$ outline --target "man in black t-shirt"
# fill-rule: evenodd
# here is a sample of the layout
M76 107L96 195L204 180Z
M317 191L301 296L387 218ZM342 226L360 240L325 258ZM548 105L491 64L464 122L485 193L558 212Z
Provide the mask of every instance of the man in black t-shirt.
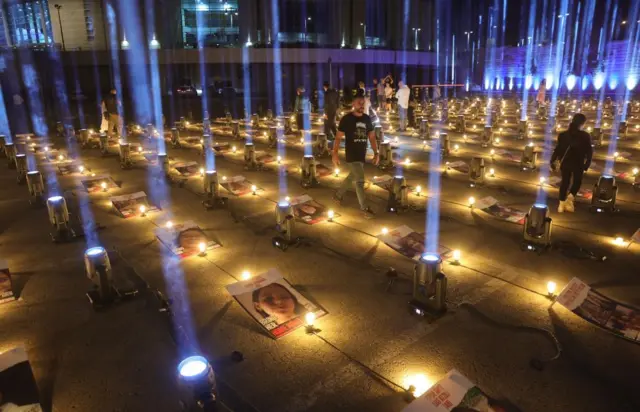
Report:
M364 190L364 166L367 148L367 141L370 142L374 155L372 164L378 164L378 149L373 126L371 119L364 111L364 96L361 92L356 94L352 104L352 111L341 118L333 147L332 158L335 167L340 166L339 151L341 141L345 139L345 155L349 173L334 195L336 201L341 202L345 192L351 187L353 181L355 180L356 192L361 209L364 213L365 218L373 218L373 211L367 206Z

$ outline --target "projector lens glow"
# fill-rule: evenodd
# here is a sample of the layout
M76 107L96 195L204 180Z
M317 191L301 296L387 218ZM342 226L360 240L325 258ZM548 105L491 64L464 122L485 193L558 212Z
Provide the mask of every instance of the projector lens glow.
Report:
M289 207L289 203L287 202L282 202L278 203L278 206L283 208L288 207Z
M96 256L105 253L105 249L102 247L93 247L91 248L86 250L86 255L91 256Z
M62 196L53 196L48 199L51 202L58 202L62 200L63 199Z
M421 255L421 260L428 262L437 262L441 259L440 258L437 254L428 253Z
M537 203L533 205L534 208L541 209L546 209L547 207L546 205L539 203Z
M192 356L183 360L178 366L178 371L181 377L190 378L195 377L200 375L207 370L208 365L208 361L204 357L200 356Z

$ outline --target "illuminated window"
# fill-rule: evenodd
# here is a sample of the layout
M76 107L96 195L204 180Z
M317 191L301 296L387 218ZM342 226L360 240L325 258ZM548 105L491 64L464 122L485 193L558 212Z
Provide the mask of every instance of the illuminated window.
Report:
M3 5L3 24L6 24L6 28L9 35L11 44L15 46L24 46L41 44L53 42L51 22L47 0L28 0L18 3Z
M93 13L93 9L94 5L92 0L83 0L84 12L85 20L85 24L87 39L89 41L95 40L95 31Z
M232 0L222 1L218 0L182 0L181 7L183 38L184 46L196 48L198 44L198 36L201 36L203 46L211 46L237 44L239 41L239 23L238 0Z

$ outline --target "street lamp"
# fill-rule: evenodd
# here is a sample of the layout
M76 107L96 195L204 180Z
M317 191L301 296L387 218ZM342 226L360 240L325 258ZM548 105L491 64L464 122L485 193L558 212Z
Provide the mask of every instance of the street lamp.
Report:
M363 43L366 48L366 23L361 22L360 24L363 28Z
M412 28L412 29L414 32L414 42L415 50L418 50L419 47L418 42L418 32L421 31L421 28Z
M62 47L63 51L66 51L66 49L63 31L61 20L61 17L60 10L62 7L62 5L56 4L54 4L54 6L57 10L59 21L59 25L61 33Z
M468 52L470 41L470 35L473 34L473 31L468 31L463 33L467 35L467 50Z
M308 43L308 21L309 23L312 19L311 17L307 17L304 22L305 30L304 36L305 42L306 43Z

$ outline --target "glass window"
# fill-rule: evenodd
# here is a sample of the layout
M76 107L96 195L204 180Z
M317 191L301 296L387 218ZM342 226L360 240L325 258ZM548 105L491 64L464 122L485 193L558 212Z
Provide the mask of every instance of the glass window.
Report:
M199 34L204 46L232 45L238 43L239 27L239 21L238 4L237 0L222 1L218 0L182 0L181 8L183 31L183 41L187 47L197 47L198 39Z
M52 43L52 32L47 0L28 0L17 4L9 4L4 7L5 23L8 27L8 31L11 38L11 43L16 46L44 44L45 39Z

